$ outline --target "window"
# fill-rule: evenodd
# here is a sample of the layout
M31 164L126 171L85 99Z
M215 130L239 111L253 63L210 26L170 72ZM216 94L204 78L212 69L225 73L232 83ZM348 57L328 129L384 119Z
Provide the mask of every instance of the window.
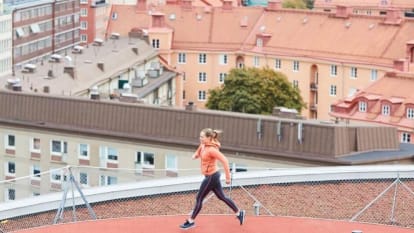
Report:
M382 115L386 116L390 115L390 105L383 105L382 108Z
M150 152L148 152L138 151L136 154L136 164L140 165L143 168L154 168L155 166L154 162L155 154Z
M67 142L56 140L52 140L51 143L51 153L56 155L60 155L68 153L67 152Z
M359 101L358 106L359 104L358 111L361 112L366 112L367 110L367 103L364 101Z
M81 8L80 11L80 15L81 17L85 17L89 14L87 14L88 12L87 8Z
M184 53L178 53L178 63L181 64L185 64L186 62L186 54Z
M80 4L87 4L88 2L88 0L80 0Z
M81 34L80 37L80 41L83 42L87 42L87 35L83 34Z
M8 149L15 149L15 137L16 136L12 135L8 134L10 135L5 135L5 147Z
M350 73L350 77L354 79L358 78L357 77L357 68L355 67L351 67Z
M106 152L107 152L107 159L113 161L117 161L118 159L118 153L116 149L114 148L112 148L108 147Z
M255 67L259 67L260 65L260 57L256 56L254 56L253 59L253 66Z
M299 70L299 61L293 61L293 70L294 72L298 72Z
M407 108L406 113L406 117L409 119L414 119L414 108Z
M299 81L297 80L293 80L292 85L293 87L298 88L299 84Z
M6 173L7 175L11 175L14 176L16 171L15 169L16 167L14 162L6 162L5 164L6 168L5 166Z
M206 99L206 91L202 90L198 91L198 100L201 101L205 101Z
M34 166L31 166L31 173L32 177L30 178L36 178L34 179L38 178L36 179L40 178L40 175L41 171L40 166L36 165L32 165Z
M219 57L219 64L222 65L226 65L228 62L228 58L227 54L221 54Z
M165 166L167 171L177 171L178 169L177 157L174 155L166 155L165 160Z
M79 175L79 183L85 186L89 186L89 183L88 174L83 172L80 172Z
M5 201L11 201L16 199L16 190L14 189L9 188L5 190Z
M372 69L371 72L370 80L373 81L377 80L378 72L376 69Z
M404 143L410 143L411 139L411 134L407 132L403 132L401 135L401 142Z
M256 46L260 48L263 47L263 40L260 38L259 37L256 41Z
M86 21L81 21L80 24L80 29L83 30L87 30L88 26L87 24L89 23Z
M89 145L87 144L79 144L79 157L84 158L89 158Z
M199 55L199 64L206 64L207 62L207 55L204 53L200 54Z
M336 85L331 85L330 88L330 96L336 96L337 93L337 89Z
M198 79L199 82L204 83L207 81L207 76L206 72L199 72Z
M337 65L331 65L330 68L330 73L331 77L333 77L337 76Z
M52 182L57 183L61 183L63 181L62 170L52 170L50 174L51 183Z
M30 151L35 152L39 152L40 154L40 139L38 138L32 138L30 144Z
M155 48L160 48L160 43L159 39L152 39L152 47Z
M117 184L117 177L112 176L108 176L102 175L100 177L100 186L114 185Z
M219 73L219 83L224 83L225 78L227 77L227 73Z
M281 68L281 60L279 59L275 59L275 69L280 70Z
M113 12L111 16L112 20L116 20L118 16L117 12Z

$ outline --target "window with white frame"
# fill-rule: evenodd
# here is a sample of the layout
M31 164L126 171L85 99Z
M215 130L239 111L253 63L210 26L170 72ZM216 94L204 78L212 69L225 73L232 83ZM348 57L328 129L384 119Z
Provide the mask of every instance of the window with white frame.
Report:
M83 185L84 186L89 186L89 179L88 174L84 172L80 172L79 175L79 183Z
M6 149L15 149L16 144L15 139L15 135L14 135L9 134L5 135L5 145Z
M88 14L88 9L86 8L80 8L80 16L82 17L86 17Z
M296 88L300 87L299 86L299 81L297 80L293 80L292 82L292 86Z
M276 58L275 61L275 69L280 70L281 68L281 59Z
M406 113L406 117L409 119L414 119L414 108L407 108Z
M226 54L220 54L219 59L219 63L220 65L224 65L228 64L228 55Z
M387 104L383 104L385 105L382 105L382 115L387 116L389 116L391 112L391 106Z
M401 135L401 142L404 143L410 143L411 141L411 134L407 132L403 132Z
M219 73L219 83L224 83L225 78L227 77L227 73Z
M382 106L382 115L386 116L390 115L390 108L391 110L390 105L385 104L383 105Z
M111 176L101 175L100 178L100 186L103 186L114 185L118 183L117 181L117 177L113 176Z
M299 61L295 61L297 60L293 61L293 70L294 72L298 72L299 70Z
M199 72L198 77L198 82L203 83L205 83L207 80L207 73L205 72Z
M106 150L107 156L107 160L112 161L118 161L118 153L117 149L109 147L107 147Z
M181 64L185 64L186 62L186 53L178 53L178 63Z
M152 169L155 168L155 162L154 164L155 158L155 154L151 152L139 151L137 151L136 154L136 164L140 166L142 168Z
M83 42L87 42L87 35L85 34L81 34L80 37L80 41Z
M332 96L336 96L337 92L337 88L336 85L330 85L330 90L329 95Z
M51 153L55 155L58 155L67 154L67 143L66 141L56 140L52 140L51 143Z
M199 90L198 93L198 100L201 101L205 101L206 99L206 91L202 90Z
M199 54L199 60L198 58L199 64L206 64L207 62L207 54L203 53Z
M358 75L357 71L358 71L356 67L351 67L350 72L350 76L352 79L356 79Z
M160 48L160 40L158 39L152 39L152 47L155 48Z
M254 56L253 59L253 66L255 67L259 67L260 65L260 57L258 56Z
M83 30L87 30L88 26L88 22L86 21L80 21L80 29Z
M372 69L371 72L370 80L373 81L377 80L378 76L378 70L374 69Z
M16 190L11 188L7 188L6 190L5 188L5 201L11 201L16 199Z
M40 138L31 138L30 145L30 151L32 152L36 152L40 153Z
M363 101L359 101L358 106L358 111L361 112L366 112L367 110L367 102Z
M256 42L256 46L260 48L263 47L263 40L261 38L257 38Z
M116 12L112 12L111 18L113 19L111 20L116 20L118 17L118 13Z
M36 179L40 179L40 176L41 170L39 165L32 165L31 168L31 173L30 173L32 177L30 178L34 179L32 178Z
M56 183L61 183L64 179L62 174L62 170L60 169L55 169L57 170L52 170L50 174L50 176L51 182Z
M330 68L330 76L332 77L336 77L337 75L337 65L331 65Z
M5 167L6 175L15 176L16 171L16 167L15 162L12 162L10 161L5 163Z
M178 167L177 156L169 154L167 154L165 158L165 167L167 171L172 171L176 172L178 169Z
M79 146L79 158L88 159L89 157L89 144L80 143Z

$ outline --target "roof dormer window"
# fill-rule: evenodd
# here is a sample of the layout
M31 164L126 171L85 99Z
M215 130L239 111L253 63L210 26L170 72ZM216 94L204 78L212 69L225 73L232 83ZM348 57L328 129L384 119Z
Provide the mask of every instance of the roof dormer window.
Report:
M391 115L390 114L390 109L391 111L390 105L382 105L382 115L387 116Z
M409 119L414 119L414 108L407 108L406 113L406 117Z
M366 112L367 110L367 102L363 101L359 101L359 102L358 106L359 104L358 111L361 112Z

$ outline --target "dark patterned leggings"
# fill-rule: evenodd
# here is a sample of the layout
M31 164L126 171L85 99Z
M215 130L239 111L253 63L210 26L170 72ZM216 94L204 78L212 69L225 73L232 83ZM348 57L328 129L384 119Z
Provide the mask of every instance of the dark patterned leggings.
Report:
M210 191L213 191L214 193L217 197L219 199L225 203L236 213L238 210L238 208L232 200L224 194L221 184L220 179L220 173L218 170L217 172L209 176L205 176L205 177L202 182L196 198L196 203L191 216L192 220L193 218L194 220L199 213L202 208L204 198L205 198Z

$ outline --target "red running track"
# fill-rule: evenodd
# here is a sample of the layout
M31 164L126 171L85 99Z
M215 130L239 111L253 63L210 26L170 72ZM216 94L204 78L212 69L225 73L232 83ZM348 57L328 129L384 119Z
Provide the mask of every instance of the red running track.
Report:
M137 217L113 219L95 220L72 223L59 224L40 227L17 231L19 233L96 233L163 233L231 233L235 232L240 233L350 233L354 230L360 230L364 233L414 233L414 229L383 225L373 224L366 224L354 222L291 217L246 216L246 220L244 225L240 226L237 219L233 216L200 215L197 219L195 227L187 230L180 229L179 225L184 222L186 216L161 216Z

